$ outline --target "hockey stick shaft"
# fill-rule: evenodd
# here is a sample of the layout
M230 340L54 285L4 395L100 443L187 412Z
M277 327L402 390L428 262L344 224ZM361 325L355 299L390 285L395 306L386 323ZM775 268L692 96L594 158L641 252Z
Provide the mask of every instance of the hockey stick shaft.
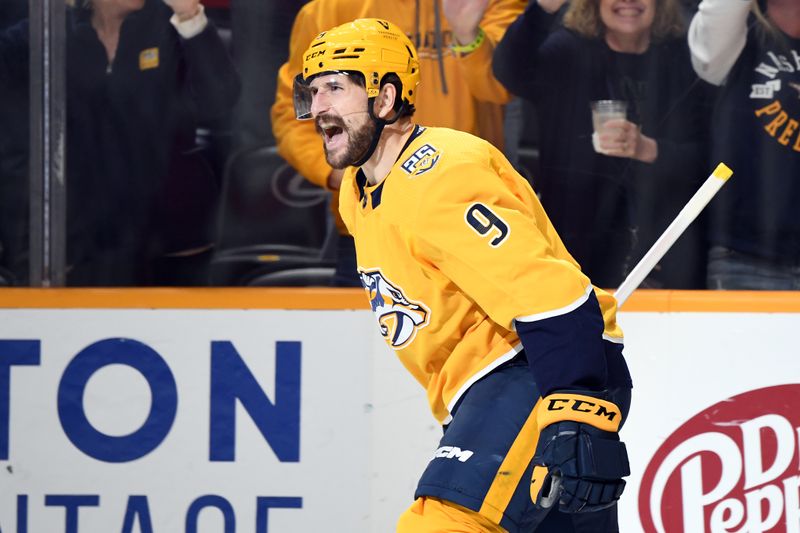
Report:
M620 285L614 294L619 309L631 294L636 289L675 242L732 175L732 170L723 163L720 163L687 203L672 222Z

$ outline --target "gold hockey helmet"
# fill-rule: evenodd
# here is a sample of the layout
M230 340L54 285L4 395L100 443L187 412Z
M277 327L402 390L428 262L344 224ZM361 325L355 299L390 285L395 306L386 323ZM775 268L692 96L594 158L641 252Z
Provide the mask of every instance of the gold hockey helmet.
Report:
M372 98L378 95L381 81L387 74L395 73L402 84L402 99L412 106L416 99L416 90L420 80L418 55L414 45L396 25L383 19L365 18L343 24L320 34L313 40L303 55L303 71L295 80L294 100L297 119L311 118L310 110L311 106L308 84L314 76L325 73L346 72L359 72L364 76L368 98Z

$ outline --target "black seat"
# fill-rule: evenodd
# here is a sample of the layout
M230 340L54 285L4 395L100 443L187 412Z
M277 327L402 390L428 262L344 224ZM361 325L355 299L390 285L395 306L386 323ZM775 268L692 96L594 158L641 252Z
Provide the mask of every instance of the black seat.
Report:
M261 146L242 150L232 156L226 165L218 226L217 247L211 263L211 285L282 285L287 286L326 285L333 274L333 262L328 256L328 247L336 233L329 215L329 192L315 186L298 174L278 155L275 146Z
M328 286L332 277L334 269L329 267L310 267L306 268L297 268L260 273L256 271L246 280L246 285L252 286L269 287L279 286L286 287Z

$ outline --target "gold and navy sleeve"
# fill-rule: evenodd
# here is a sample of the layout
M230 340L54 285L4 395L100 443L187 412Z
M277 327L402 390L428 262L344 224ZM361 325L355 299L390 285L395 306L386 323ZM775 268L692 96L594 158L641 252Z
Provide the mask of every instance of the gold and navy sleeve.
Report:
M537 319L520 318L515 321L516 330L525 349L527 359L543 397L557 390L578 390L599 391L606 388L608 377L606 346L603 336L604 325L598 301L593 290L589 291L585 300L576 307L564 313Z

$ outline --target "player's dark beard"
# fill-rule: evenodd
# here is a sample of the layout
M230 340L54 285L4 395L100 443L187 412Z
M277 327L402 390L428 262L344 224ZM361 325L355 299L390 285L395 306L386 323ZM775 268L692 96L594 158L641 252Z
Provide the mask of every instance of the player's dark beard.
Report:
M325 152L326 160L331 167L337 169L343 169L354 165L366 153L370 146L377 127L374 121L369 119L363 124L355 128L346 126L343 120L339 117L326 117L326 122L342 129L348 136L348 143L344 152L337 156L328 153L327 146L323 145ZM322 117L318 117L315 122L318 133L322 131L319 126L319 122Z

